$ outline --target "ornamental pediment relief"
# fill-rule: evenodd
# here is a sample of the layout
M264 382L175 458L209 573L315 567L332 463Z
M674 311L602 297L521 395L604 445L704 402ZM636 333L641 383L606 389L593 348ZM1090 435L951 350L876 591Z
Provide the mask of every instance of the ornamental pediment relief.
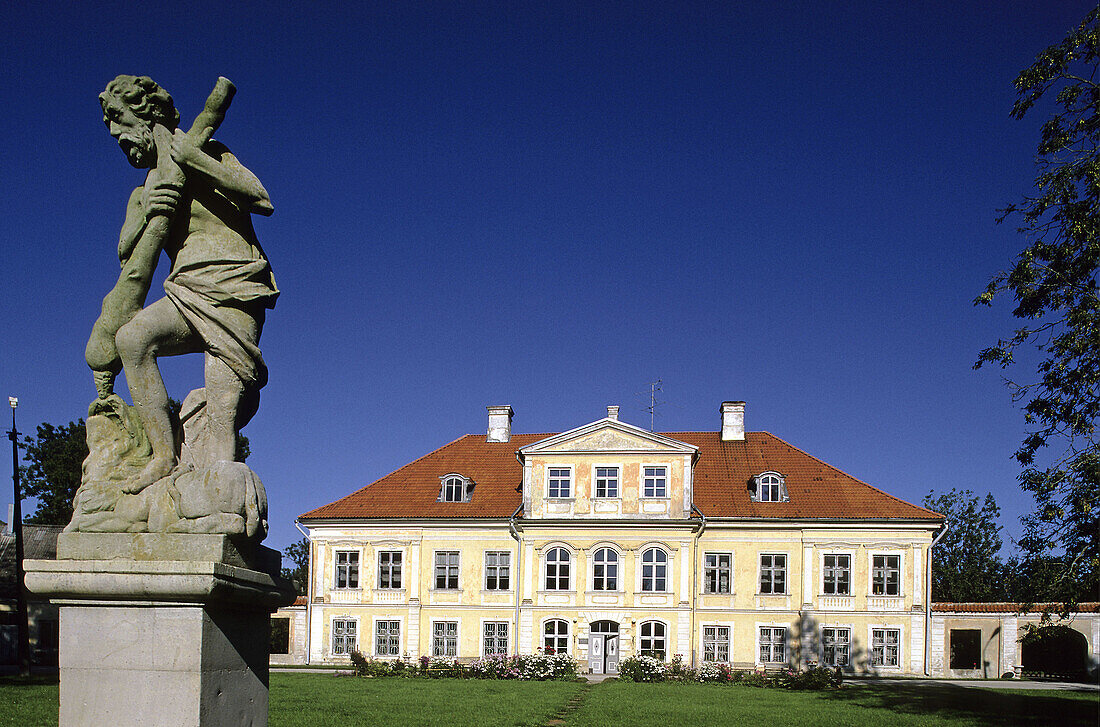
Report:
M650 452L687 454L697 452L697 447L620 422L604 420L556 435L535 443L520 451L525 454L565 452Z
M612 430L603 430L560 443L557 448L566 451L615 450L654 450L667 449L654 442L644 440L640 438Z

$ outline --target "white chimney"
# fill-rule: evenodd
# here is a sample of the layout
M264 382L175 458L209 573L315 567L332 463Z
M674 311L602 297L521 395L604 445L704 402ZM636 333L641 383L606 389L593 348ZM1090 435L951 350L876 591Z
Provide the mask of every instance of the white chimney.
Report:
M722 403L720 409L722 418L721 441L736 441L745 439L745 428L744 424L745 412L745 401L728 401Z
M609 405L607 408L607 418L616 421L618 420L619 412L620 407L616 405Z
M509 405L503 405L499 406L487 406L488 419L487 442L506 443L510 441L511 431L511 423L514 412Z

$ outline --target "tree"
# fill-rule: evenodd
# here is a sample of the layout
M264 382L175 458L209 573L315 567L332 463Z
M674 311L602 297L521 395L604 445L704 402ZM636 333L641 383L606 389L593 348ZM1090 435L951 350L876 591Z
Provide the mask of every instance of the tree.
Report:
M20 467L20 483L23 496L36 498L38 502L35 512L23 518L26 523L64 525L71 521L74 495L81 482L82 463L88 454L84 420L80 420L56 427L48 422L38 425L35 438L25 436L22 443L26 464Z
M930 492L923 500L924 506L947 516L949 528L932 552L932 596L935 601L958 602L984 602L1005 600L1005 566L1000 557L1002 542L998 521L1000 510L992 494L987 494L983 502L970 490L953 489L936 497Z
M1034 64L1021 72L1015 81L1018 96L1010 115L1020 120L1044 97L1053 97L1053 116L1042 125L1037 160L1036 192L1001 211L1000 221L1016 218L1028 243L1009 271L997 274L974 303L989 305L999 296L1012 295L1017 303L1013 315L1026 322L1010 336L981 351L975 369L991 363L1006 369L1015 363L1016 352L1038 352L1037 377L1024 381L1007 379L1014 402L1021 403L1029 431L1014 456L1023 467L1019 480L1023 489L1034 496L1035 510L1023 518L1024 534L1019 543L1027 563L1057 565L1057 577L1044 579L1048 592L1036 594L1036 600L1063 600L1066 612L1074 605L1062 597L1075 592L1096 593L1100 585L1100 454L1097 447L1097 416L1100 412L1100 299L1096 282L1100 257L1100 79L1097 74L1100 57L1100 7L1090 12L1063 41L1040 52Z
M294 564L293 568L282 567L282 576L292 582L298 595L306 595L309 567L310 542L304 537L285 548L283 555L284 560L289 560Z

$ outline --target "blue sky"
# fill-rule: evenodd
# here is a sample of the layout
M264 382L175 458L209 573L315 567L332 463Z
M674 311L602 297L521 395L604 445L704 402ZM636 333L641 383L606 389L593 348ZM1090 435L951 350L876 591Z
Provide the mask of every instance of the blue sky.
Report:
M96 96L117 73L149 74L172 93L187 126L219 74L233 79L239 91L217 136L265 183L277 212L254 222L283 292L260 341L272 377L248 429L252 466L269 490L272 547L295 541L294 516L336 499L464 433L485 431L487 404L512 404L515 432L556 432L594 420L619 403L625 421L648 427L648 383L661 378L658 431L716 430L721 400L747 400L747 429L772 432L815 456L909 501L954 486L995 493L1009 534L1030 502L1018 491L1013 453L1024 424L995 370L971 371L979 350L1012 327L1008 301L991 311L970 302L1024 244L1010 224L995 226L996 210L1030 190L1041 112L1021 122L1010 119L1015 74L1083 17L1090 2L933 3L360 3L14 3L0 9L3 31L0 228L0 395L18 395L20 429L82 417L95 393L82 351L102 297L117 278L115 248L127 193L142 181L104 129ZM179 398L202 381L199 358L162 359L169 390Z

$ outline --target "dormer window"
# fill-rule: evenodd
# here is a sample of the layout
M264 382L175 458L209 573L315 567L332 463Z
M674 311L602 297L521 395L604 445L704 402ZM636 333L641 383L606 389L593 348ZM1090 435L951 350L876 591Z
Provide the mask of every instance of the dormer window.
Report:
M473 481L468 478L456 473L451 473L440 478L442 484L438 502L468 502L474 485Z
M789 500L785 483L785 478L777 472L765 472L753 478L754 493L752 499L758 502L783 502Z

